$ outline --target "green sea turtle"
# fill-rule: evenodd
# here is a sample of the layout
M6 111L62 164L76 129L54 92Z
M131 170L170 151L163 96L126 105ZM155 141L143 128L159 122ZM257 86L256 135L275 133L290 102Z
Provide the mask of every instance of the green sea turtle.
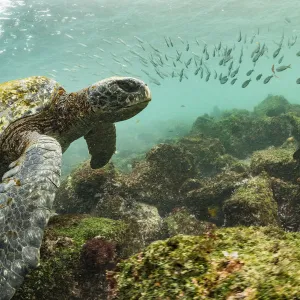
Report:
M25 275L38 265L40 248L44 229L51 214L51 207L60 181L61 161L62 154L73 141L83 136L86 140L91 156L91 168L98 168L104 166L109 160L115 151L116 134L114 122L125 120L132 117L145 108L151 99L150 90L144 82L134 78L113 77L98 82L75 93L68 93L54 80L40 76L36 76L23 79L11 81L0 84L0 176L3 176L0 185L0 300L10 299L21 284Z

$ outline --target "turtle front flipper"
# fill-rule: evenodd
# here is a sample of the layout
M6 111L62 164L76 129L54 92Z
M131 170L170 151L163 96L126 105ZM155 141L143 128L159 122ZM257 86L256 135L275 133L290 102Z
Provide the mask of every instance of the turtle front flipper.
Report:
M84 137L87 143L89 151L91 158L90 164L91 168L95 169L100 168L106 165L116 150L116 129L114 123L99 123L89 131Z
M44 229L51 215L52 204L54 200L55 194L60 182L61 162L62 151L59 142L51 137L39 134L34 132L30 136L26 149L18 160L10 164L10 170L4 174L2 183L0 185L0 300L6 300L11 299L18 287L22 284L24 277L29 271L37 266L39 262L39 252L42 241Z

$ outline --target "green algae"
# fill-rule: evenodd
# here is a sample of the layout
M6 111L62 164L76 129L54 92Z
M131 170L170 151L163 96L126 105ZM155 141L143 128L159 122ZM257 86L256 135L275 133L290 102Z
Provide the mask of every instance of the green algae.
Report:
M195 236L176 236L164 241L159 241L152 244L143 251L118 264L118 270L115 274L117 299L121 300L148 299L244 299L300 299L300 255L298 250L300 245L300 234L288 233L274 227L238 227L234 228L219 229L209 235Z
M96 236L103 236L108 239L120 240L120 234L124 231L126 227L123 222L104 218L90 217L81 219L80 223L64 228L58 228L54 230L54 233L60 236L65 236L74 239L77 245L81 245L87 240Z

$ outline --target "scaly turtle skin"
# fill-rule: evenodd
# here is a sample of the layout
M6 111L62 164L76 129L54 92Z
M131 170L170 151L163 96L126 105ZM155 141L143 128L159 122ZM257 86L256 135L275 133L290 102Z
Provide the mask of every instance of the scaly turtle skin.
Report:
M0 184L0 300L10 299L21 284L25 275L38 265L40 248L44 229L49 219L56 190L60 182L61 160L62 154L72 142L82 136L86 139L91 156L91 168L98 168L104 166L109 160L115 151L116 132L114 122L125 120L132 117L145 108L151 99L150 90L144 82L133 78L114 77L103 80L75 93L68 93L55 81L45 77L38 76L7 82L0 85L0 176L4 175Z

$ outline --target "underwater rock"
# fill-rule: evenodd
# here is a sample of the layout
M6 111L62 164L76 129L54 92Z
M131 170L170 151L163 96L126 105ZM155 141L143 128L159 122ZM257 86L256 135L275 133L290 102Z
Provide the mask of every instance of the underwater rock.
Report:
M300 175L300 169L297 165L297 161L293 160L294 147L286 148L275 148L273 147L268 149L254 152L251 158L251 165L250 163L251 170L254 175L257 175L265 171L269 176L279 178L284 180L296 182L297 179Z
M197 175L202 176L208 176L214 174L220 170L220 163L217 163L217 159L219 162L221 157L225 154L225 149L221 142L218 139L205 137L202 133L198 135L192 135L184 137L179 140L178 145L190 152L193 155L195 167L197 170Z
M246 226L266 226L270 225L275 226L279 226L278 211L278 207L273 195L270 179L264 174L259 176L251 178L242 182L240 186L238 186L229 199L224 202L223 209L225 219L224 226L237 226L241 225Z
M192 235L200 235L207 231L208 227L214 225L207 222L200 221L188 210L184 207L180 207L178 208L174 208L171 213L166 216L163 221L167 237L171 237L179 234Z
M127 226L124 222L111 220L102 218L96 218L85 215L62 215L51 218L45 233L41 250L41 258L40 265L28 275L26 277L24 282L13 298L14 300L37 299L45 299L49 300L66 299L106 299L107 287L105 276L106 270L114 266L118 257L124 257L122 253L117 249L128 248L134 249L130 246L131 240L125 235L128 230ZM93 247L93 242L97 238L102 240L102 247L98 249L96 254ZM97 268L91 268L92 261L98 262ZM109 266L109 262L114 263Z
M291 106L289 102L282 96L274 95L270 95L266 98L256 106L254 108L254 114L258 115L259 116L263 116L272 117L287 113L291 108Z
M236 187L238 183L248 178L248 172L235 172L228 169L220 173L213 177L207 179L203 179L200 188L193 188L190 190L186 189L182 191L183 206L184 205L191 211L195 214L198 219L205 221L212 222L216 224L221 226L224 221L224 216L222 211L222 207L225 200L229 198Z
M54 202L54 208L59 214L69 213L90 213L93 208L97 205L99 198L97 195L101 195L110 191L115 191L122 186L118 179L118 174L113 165L108 163L104 168L96 169L91 169L89 161L86 161L74 170L62 183L56 194Z
M141 252L118 264L116 272L109 273L110 291L110 299L127 300L139 299L143 300L150 299L221 299L295 299L300 293L300 285L298 252L300 240L300 233L287 233L277 228L267 227L238 227L236 228L224 228L210 231L200 236L193 236L179 235L163 241L158 241L153 243Z
M160 237L161 222L161 218L156 207L141 202L137 202L129 192L123 181L122 177L111 164L101 169L94 170L89 167L89 162L85 162L80 167L73 171L71 175L63 182L55 200L55 207L58 213L86 213L96 217L101 217L116 220L123 220L130 224L133 228L137 225L138 231L134 230L139 237L137 242L141 245L145 245Z
M221 118L215 119L206 115L198 117L194 123L191 130L191 135L203 134L207 137L219 139L226 151L226 153L238 158L243 159L252 154L253 151L264 149L271 146L279 146L283 144L290 135L292 130L292 123L286 115L282 115L270 117L263 117L252 114L247 110L234 110L223 113Z
M181 202L179 191L180 187L186 180L195 176L194 160L192 154L182 147L178 145L159 144L149 151L146 155L146 159L135 164L133 171L129 174L122 174L116 171L112 163L101 169L94 170L89 167L89 162L84 163L70 174L62 184L58 192L55 200L54 207L58 213L87 213L97 216L106 217L114 219L125 219L129 216L136 216L140 214L139 209L144 205L139 203L143 203L154 205L162 212L169 212Z
M296 184L289 182L284 182L283 180L276 178L271 178L271 185L273 193L273 196L277 203L278 207L278 215L280 223L283 229L287 231L300 231L300 205L299 201L300 197L300 184L298 180Z
M161 214L168 213L175 207L180 206L181 200L179 193L180 186L189 178L194 178L195 174L194 160L192 154L183 148L177 145L159 144L149 151L146 155L145 161L139 162L135 167L130 175L124 178L125 183L129 190L130 195L139 202L147 203L156 206Z

